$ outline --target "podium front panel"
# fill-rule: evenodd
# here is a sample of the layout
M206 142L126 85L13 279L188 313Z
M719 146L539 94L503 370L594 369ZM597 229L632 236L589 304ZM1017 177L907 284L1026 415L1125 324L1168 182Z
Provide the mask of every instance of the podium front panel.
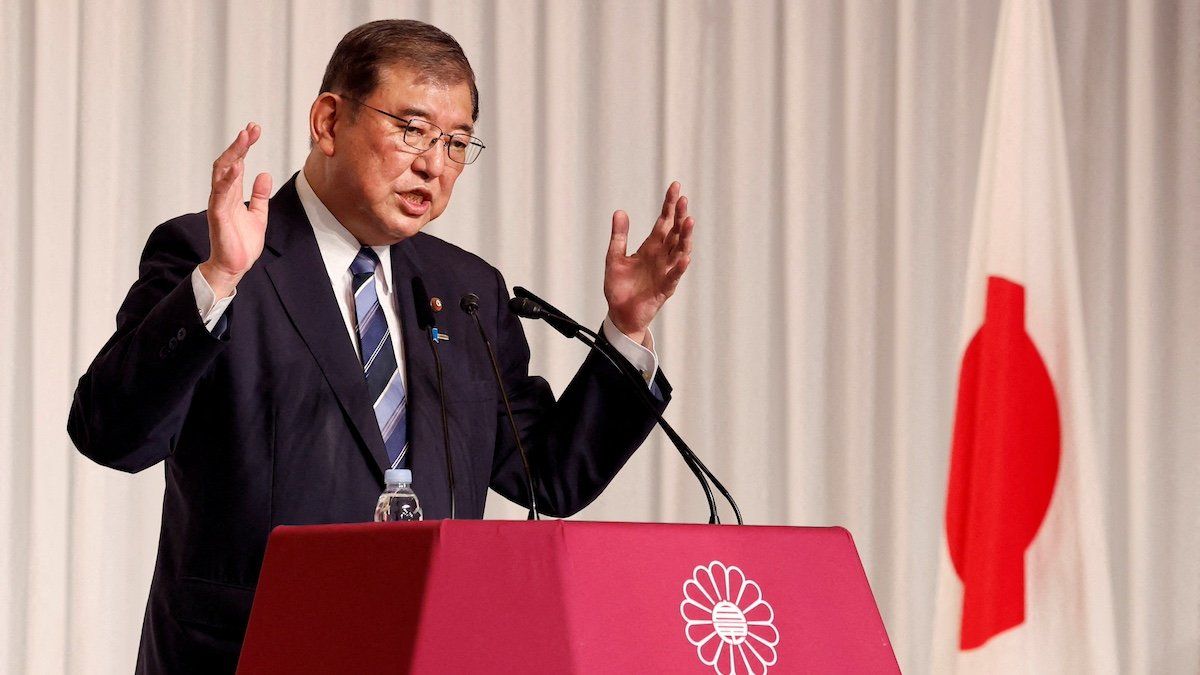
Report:
M273 672L293 668L302 672L611 673L661 672L684 673L899 672L891 646L849 533L843 529L576 522L439 521L276 528L270 540L238 672Z

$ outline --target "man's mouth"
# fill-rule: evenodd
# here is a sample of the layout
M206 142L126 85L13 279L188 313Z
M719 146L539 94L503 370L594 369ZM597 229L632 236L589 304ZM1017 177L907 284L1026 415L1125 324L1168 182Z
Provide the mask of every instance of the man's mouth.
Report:
M399 193L401 209L408 215L413 216L423 216L428 210L431 203L431 193L423 187Z

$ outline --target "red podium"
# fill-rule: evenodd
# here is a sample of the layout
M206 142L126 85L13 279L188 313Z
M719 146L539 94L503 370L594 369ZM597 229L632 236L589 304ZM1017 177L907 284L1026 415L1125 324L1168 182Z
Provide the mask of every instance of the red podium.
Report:
M438 521L278 528L271 534L239 665L239 673L721 673L894 673L900 671L852 540L845 529L575 522Z

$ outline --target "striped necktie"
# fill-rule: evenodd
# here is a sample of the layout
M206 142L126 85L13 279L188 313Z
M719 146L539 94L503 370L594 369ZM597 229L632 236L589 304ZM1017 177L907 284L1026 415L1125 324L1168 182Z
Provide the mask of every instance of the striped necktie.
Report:
M352 274L358 337L365 378L391 466L395 468L405 468L409 466L407 435L406 396L404 385L400 377L390 332L380 304L374 274L380 260L370 247L362 247L349 268Z

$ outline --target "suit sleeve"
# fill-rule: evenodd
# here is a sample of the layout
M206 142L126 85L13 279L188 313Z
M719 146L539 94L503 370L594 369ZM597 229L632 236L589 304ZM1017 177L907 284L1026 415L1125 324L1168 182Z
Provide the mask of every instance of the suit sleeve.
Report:
M68 432L81 453L100 464L135 473L169 457L187 415L195 388L228 339L228 330L216 338L206 330L199 316L189 275L207 254L207 231L194 222L199 213L162 224L151 234L142 256L138 277L118 311L116 331L78 381L68 421Z
M533 472L541 512L558 518L572 515L591 503L617 474L654 427L655 419L616 369L594 350L590 352L561 397L556 401L545 379L528 374L529 348L519 319L507 310L508 290L499 273L495 320L497 357L514 415ZM492 488L514 502L527 505L523 468L501 402L498 416L497 447L493 467ZM670 385L660 371L654 380L663 398L656 402L660 414L670 399Z

